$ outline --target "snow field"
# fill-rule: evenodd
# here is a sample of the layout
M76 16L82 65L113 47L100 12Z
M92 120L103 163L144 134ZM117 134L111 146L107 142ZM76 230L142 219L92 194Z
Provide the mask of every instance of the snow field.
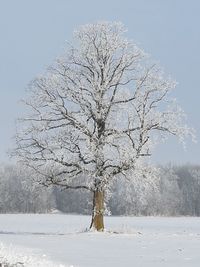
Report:
M89 226L90 220L90 216L68 215L57 214L47 215L30 215L0 215L0 240L6 248L10 247L9 252L4 249L5 258L10 261L15 260L25 260L27 267L59 267L63 266L84 267L119 267L124 266L129 267L175 267L179 266L184 267L200 267L200 256L199 252L200 242L200 218L180 217L181 218L136 217L105 217L105 224L107 229L106 233L88 232L84 230ZM19 255L20 252L21 258L14 255ZM2 254L2 248L0 254L2 258Z

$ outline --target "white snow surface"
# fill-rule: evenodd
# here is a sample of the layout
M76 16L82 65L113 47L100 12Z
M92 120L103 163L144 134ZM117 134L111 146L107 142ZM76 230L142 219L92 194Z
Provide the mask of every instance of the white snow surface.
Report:
M105 223L107 231L105 233L87 232L84 230L89 226L90 220L89 216L56 214L40 215L27 215L11 214L9 215L0 215L0 258L8 261L11 263L24 262L26 267L107 267L119 267L123 266L146 267L175 267L179 266L184 267L200 267L200 218L190 217L169 218L161 217L105 217Z

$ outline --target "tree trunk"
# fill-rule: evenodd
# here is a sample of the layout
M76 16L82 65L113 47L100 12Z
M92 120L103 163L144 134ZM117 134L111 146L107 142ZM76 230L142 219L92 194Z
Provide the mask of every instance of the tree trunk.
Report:
M91 228L98 231L104 231L104 197L104 192L102 191L96 191L94 192L93 201L93 208L92 221L90 227Z

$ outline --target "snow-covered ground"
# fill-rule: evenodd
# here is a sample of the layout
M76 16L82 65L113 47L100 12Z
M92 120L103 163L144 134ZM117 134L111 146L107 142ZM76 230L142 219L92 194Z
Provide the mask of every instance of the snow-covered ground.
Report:
M26 267L57 267L61 266L98 267L120 267L124 266L129 267L166 267L164 266L173 267L200 267L200 218L188 218L190 217L170 218L140 217L106 217L105 221L107 232L103 233L84 232L90 221L90 217L86 216L54 214L49 215L0 215L0 258L6 259L13 262L20 261L27 262Z

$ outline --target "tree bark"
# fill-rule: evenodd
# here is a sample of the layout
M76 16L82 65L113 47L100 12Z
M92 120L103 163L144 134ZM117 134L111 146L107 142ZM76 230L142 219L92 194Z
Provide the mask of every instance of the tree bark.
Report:
M90 230L92 228L95 230L100 231L104 231L104 192L102 191L98 191L98 190L94 192L93 201L93 208L92 221L90 226Z

